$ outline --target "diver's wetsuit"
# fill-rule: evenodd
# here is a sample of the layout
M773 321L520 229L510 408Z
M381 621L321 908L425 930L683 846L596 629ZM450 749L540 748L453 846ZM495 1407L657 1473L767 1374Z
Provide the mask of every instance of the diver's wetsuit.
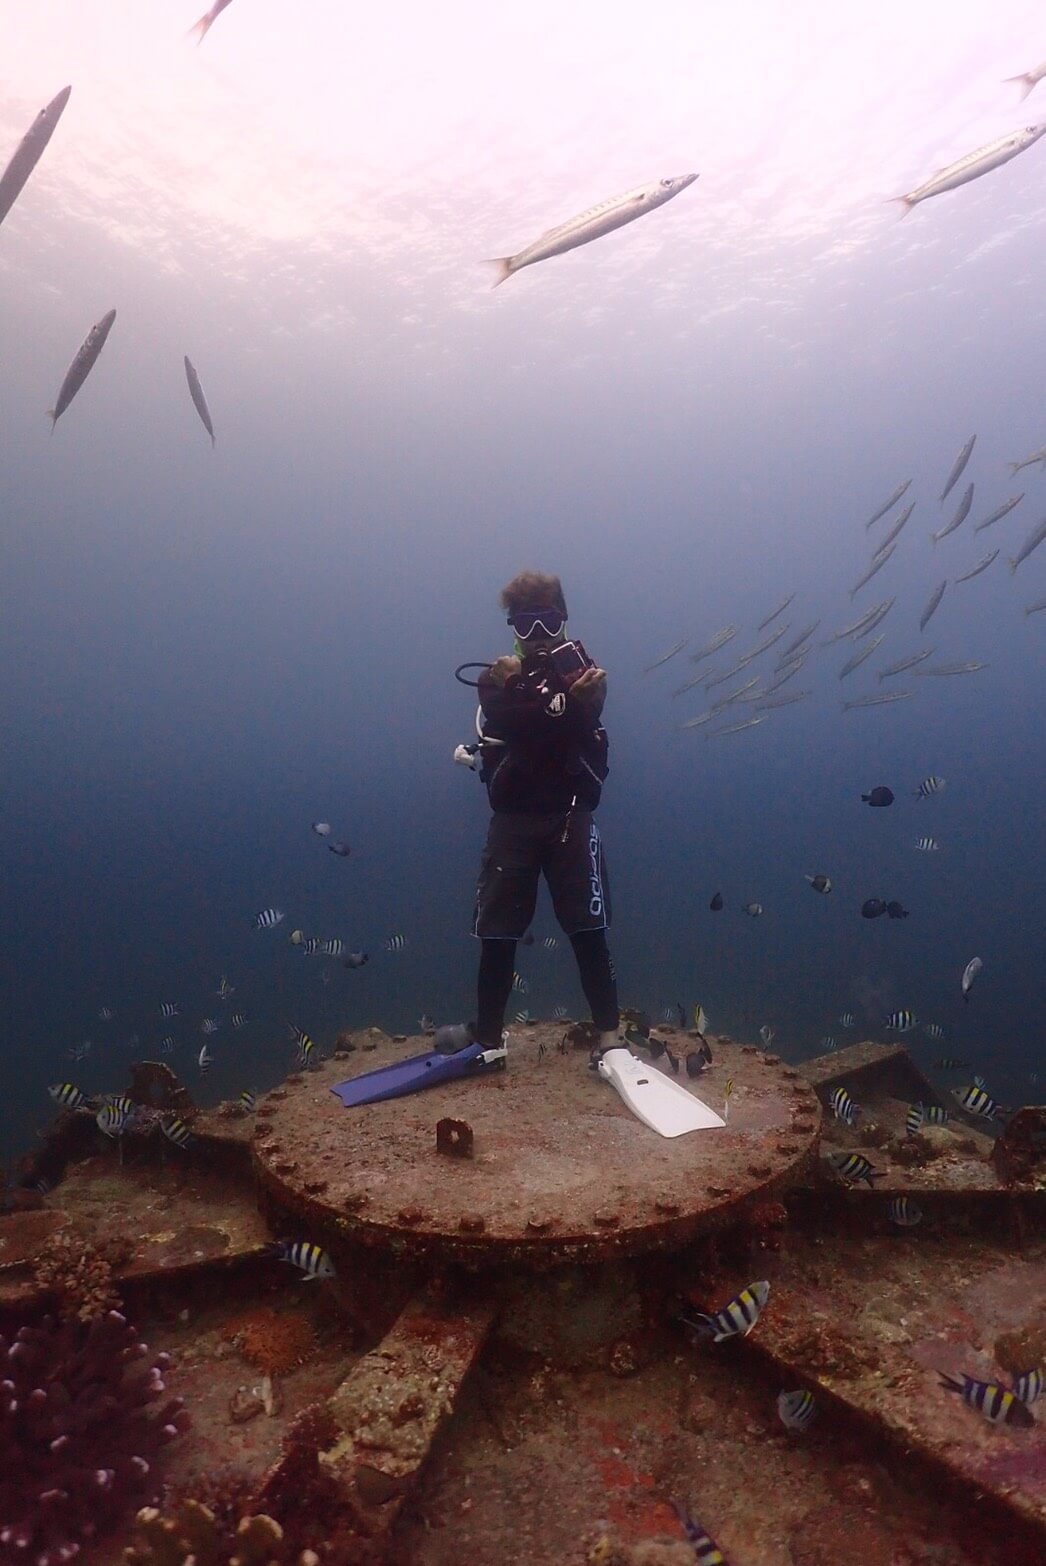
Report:
M486 1045L499 1045L513 977L516 944L533 920L540 874L546 877L558 922L569 937L577 959L581 983L599 1031L614 1032L619 1024L616 980L605 932L610 923L610 902L601 837L592 815L606 774L607 743L597 704L570 700L546 658L524 658L521 672L497 686L487 670L477 684L484 718L481 773L494 812L482 856L472 932L483 941L478 980L477 1039Z

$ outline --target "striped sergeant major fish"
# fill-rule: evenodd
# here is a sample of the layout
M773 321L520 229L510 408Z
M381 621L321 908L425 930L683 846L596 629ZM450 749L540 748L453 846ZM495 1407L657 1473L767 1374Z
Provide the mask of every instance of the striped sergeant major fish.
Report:
M952 1095L967 1112L989 1119L994 1119L1007 1112L980 1086L972 1083L967 1086L953 1089Z
M167 1035L159 1042L160 1053L164 1055L169 1055L173 1050L175 1046L175 1042L172 1036Z
M161 1120L161 1129L165 1137L175 1145L184 1149L189 1147L195 1139L188 1125L180 1117L174 1116Z
M384 949L391 953L399 952L405 949L407 942L406 937L399 933L390 936L384 943Z
M938 1105L925 1105L921 1103L915 1103L909 1106L906 1118L906 1128L907 1134L912 1135L919 1131L924 1124L937 1125L945 1125L950 1117L948 1111Z
M917 1226L922 1220L923 1214L917 1203L906 1195L902 1195L893 1199L888 1205L887 1212L890 1221L898 1227L907 1228Z
M855 1014L849 1011L842 1013L839 1019L839 1025L844 1028L850 1028L855 1026L856 1021Z
M49 1086L48 1092L52 1099L63 1108L75 1110L85 1106L87 1102L86 1095L72 1083L63 1082Z
M249 1090L246 1089L241 1091L238 1097L238 1105L247 1115L255 1111L257 1101L255 1094Z
M946 779L931 774L923 780L914 792L914 796L918 798L927 798L944 790L946 786Z
M309 937L298 942L304 955L314 955L322 951L323 943L321 938L317 937Z
M970 1069L970 1064L964 1060L952 1057L943 1057L933 1062L934 1069L944 1071L966 1070Z
M522 975L514 971L512 977L512 991L517 993L526 994L529 989L529 985Z
M548 936L543 939L542 944L543 949L550 951L556 950L558 946L558 941L556 937L552 936Z
M285 917L284 912L274 907L269 907L256 914L254 920L254 929L271 929L278 925Z
M344 942L339 938L331 938L323 942L320 949L322 954L330 956L341 956L344 950Z
M114 1138L121 1136L130 1123L133 1113L133 1108L129 1111L121 1106L121 1101L111 1101L103 1105L96 1116L96 1123L98 1127L107 1137Z
M829 1034L822 1037L820 1042L822 1050L829 1051L834 1051L837 1047L837 1041L835 1037Z
M165 1002L160 1005L159 1011L162 1019L171 1019L180 1015L180 1007L178 1003L169 1002Z
M924 836L917 839L914 845L917 851L926 852L932 852L939 851L941 845L935 838L928 836Z
M210 1069L213 1063L213 1058L205 1042L198 1054L197 1061L199 1070L202 1074L206 1074Z
M237 1030L246 1025L249 1019L245 1013L238 1011L232 1014L231 1023L233 1029Z
M298 1240L294 1241L275 1241L269 1248L271 1255L300 1269L308 1279L326 1279L336 1277L336 1272L333 1263L327 1252L313 1242Z
M521 1024L529 1023L530 1019L530 1014L528 1010L524 1009L515 1012L514 1017L514 1021Z
M974 1409L992 1423L1027 1427L1033 1425L1035 1421L1026 1403L1013 1392L996 1382L985 1382L964 1374L958 1379L942 1373L940 1383L942 1388L958 1394L968 1406Z
M939 1041L944 1038L944 1029L940 1024L933 1022L924 1025L923 1030L926 1035L932 1040Z
M837 1119L851 1127L855 1125L861 1113L861 1109L852 1098L844 1086L840 1086L833 1091L830 1098L830 1105Z
M215 1019L209 1018L205 1018L201 1025L201 1032L205 1035L209 1036L215 1034L218 1030L219 1025Z
M235 991L235 987L229 984L226 976L222 975L216 992L219 999L224 1000L228 999Z
M301 1064L308 1065L315 1047L314 1042L305 1030L293 1024L288 1024L291 1035L298 1047Z
M815 1398L808 1390L803 1389L790 1392L782 1391L777 1398L777 1409L780 1420L789 1430L800 1431L805 1430L816 1416L818 1410Z
M687 1508L678 1502L673 1502L672 1505L687 1540L693 1549L695 1558L700 1566L728 1566L726 1559L711 1537L699 1522L695 1520Z
M875 1170L865 1155L855 1152L830 1154L829 1161L843 1180L851 1184L862 1182L873 1188L876 1180L885 1178L885 1173Z
M1046 1373L1040 1366L1021 1374L1014 1379L1012 1391L1027 1406L1034 1404L1042 1394L1046 1383Z
M738 1335L747 1336L757 1323L769 1297L770 1285L768 1281L762 1280L750 1284L731 1300L720 1312L713 1314L694 1312L692 1316L681 1315L680 1319L687 1325L711 1335L713 1342L717 1343Z
M909 1031L917 1025L917 1016L910 1010L902 1009L889 1013L885 1023L886 1028L894 1031L903 1032Z
M561 1005L557 1005L552 1012L552 1019L558 1021L566 1019L568 1015L567 1008Z

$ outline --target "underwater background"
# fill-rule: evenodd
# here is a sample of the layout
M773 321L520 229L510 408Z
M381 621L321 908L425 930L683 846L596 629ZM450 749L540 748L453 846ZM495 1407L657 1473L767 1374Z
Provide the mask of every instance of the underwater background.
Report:
M69 1078L91 1093L125 1086L128 1063L175 1037L170 1062L204 1103L273 1084L295 1057L287 1024L305 1027L325 1054L340 1028L375 1022L391 1032L471 1015L477 947L468 934L487 799L452 749L473 736L474 701L452 670L510 649L497 590L525 567L561 574L575 633L607 671L611 773L600 810L615 908L611 938L622 1002L650 1009L702 1002L712 1029L752 1043L766 1024L789 1060L884 1031L888 1012L911 1007L921 1025L905 1038L923 1065L944 1053L970 1059L1002 1104L1035 1101L1046 1018L1044 615L1023 612L1046 595L1046 547L1011 574L1007 562L1046 511L1046 467L1008 468L1046 443L1046 145L899 220L886 201L985 140L1046 115L1046 84L1023 107L1009 78L1046 54L1041 8L1015 0L919 10L893 3L849 19L812 0L781 21L777 6L653 7L642 23L586 2L497 13L467 0L447 15L240 0L196 49L183 38L200 5L44 1L22 11L0 59L0 162L63 83L74 93L39 167L0 230L0 806L3 824L0 1151L21 1152L53 1114L46 1085ZM708 673L759 644L758 624L791 592L796 598L768 630L820 620L799 703L732 737L679 726L707 708L688 657L728 623L738 632ZM480 259L522 248L542 230L639 181L694 170L698 183L643 221L491 288ZM531 949L518 949L530 1015L584 1014L569 946L541 950L556 928L544 893ZM111 307L118 318L98 364L51 436L44 416L88 327ZM864 522L905 478L918 504L887 567L849 600L891 515L868 534ZM821 642L893 594L878 654L840 682L851 642ZM938 662L985 661L968 677L875 679L878 668L928 646ZM371 954L356 972L287 942L295 927ZM1000 545L986 574L949 588L925 634L917 623L932 589ZM182 355L197 365L216 426L214 451L187 396ZM895 706L842 712L841 701L898 687L915 693ZM970 479L977 495L964 528L932 545ZM976 432L969 468L943 507L937 500L959 448ZM203 1017L222 1018L206 1080L195 1067ZM907 921L859 917L871 896L901 899ZM974 539L974 521L1023 490L1020 507ZM353 847L343 860L309 829L319 819ZM881 783L897 794L890 809L870 810L859 796ZM966 1006L959 976L975 954L985 967ZM276 930L251 927L270 905L287 913ZM947 779L943 794L912 797L928 774ZM641 673L685 635L690 643L663 667ZM823 898L803 878L816 871L833 878ZM746 672L768 675L782 643Z

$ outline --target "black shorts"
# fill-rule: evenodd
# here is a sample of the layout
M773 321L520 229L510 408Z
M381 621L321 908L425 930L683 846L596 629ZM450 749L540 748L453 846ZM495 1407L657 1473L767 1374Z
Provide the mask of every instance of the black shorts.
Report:
M551 814L495 813L492 817L482 857L474 910L473 934L482 939L522 939L535 914L539 875L546 876L556 917L566 935L609 927L611 914L609 891L601 836L590 812L576 809L567 817L563 811Z

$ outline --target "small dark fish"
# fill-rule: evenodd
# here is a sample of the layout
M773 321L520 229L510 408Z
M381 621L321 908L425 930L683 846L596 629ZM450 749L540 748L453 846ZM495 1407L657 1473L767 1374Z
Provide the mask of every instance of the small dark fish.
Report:
M924 1025L924 1031L929 1038L938 1041L944 1038L944 1028L938 1023L931 1022Z
M888 1029L901 1032L910 1031L917 1023L917 1018L911 1010L903 1009L889 1013L884 1025Z
M938 607L944 595L947 585L947 579L944 579L934 591L927 602L919 621L920 631L924 631L926 626Z
M686 1013L682 1003L676 1002L676 1011L678 1026L682 1029L686 1029Z
M362 967L369 961L369 957L367 953L363 951L351 952L343 958L343 967L350 969L357 969Z
M882 899L876 898L872 898L865 901L861 909L862 918L873 919L880 917L887 912L887 905Z
M827 894L831 892L832 886L830 878L826 875L819 873L815 874L806 874L805 878L815 891L822 894Z
M968 1002L970 991L974 983L983 968L983 961L978 957L974 957L965 967L961 981L961 991L963 1000Z
M721 892L717 891L713 896L710 902L709 907L711 911L721 911L724 906L724 901Z
M899 1227L916 1227L922 1220L923 1214L917 1203L906 1195L902 1195L891 1200L887 1208L887 1213L890 1221Z
M319 949L324 955L333 956L338 956L342 955L344 948L344 943L340 938L334 937L327 940L322 943Z
M72 86L66 86L38 113L12 155L0 179L0 225L4 221L28 180L49 142L71 94Z
M975 433L965 444L959 453L948 476L940 498L942 504L964 470L971 454L977 437Z
M797 1390L790 1392L781 1391L777 1400L778 1415L784 1425L790 1430L803 1431L817 1415L817 1404L812 1394L807 1390Z
M698 1049L688 1052L685 1062L687 1076L692 1079L701 1075L712 1063L712 1053L707 1041L702 1039Z
M998 1383L981 1381L964 1374L958 1380L942 1373L940 1383L942 1388L957 1393L967 1405L983 1415L985 1419L996 1424L1004 1423L1024 1427L1032 1426L1035 1422L1027 1405L1013 1392Z
M169 1055L173 1050L175 1046L175 1042L173 1036L167 1035L160 1042L160 1052L164 1055Z
M898 900L892 900L886 903L886 910L887 914L890 919L903 919L909 917L909 910L908 912Z
M747 1336L757 1323L767 1302L770 1291L770 1283L764 1280L750 1284L731 1300L720 1312L713 1314L694 1312L692 1316L680 1316L685 1324L708 1333L716 1343L737 1335Z
M237 1030L246 1025L249 1019L243 1012L237 1011L232 1014L231 1021L232 1028Z
M892 804L895 797L891 789L886 786L876 786L867 794L861 794L862 801L873 807L886 807Z
M855 1013L848 1011L842 1014L839 1019L839 1024L844 1028L850 1028L854 1026L856 1021Z
M161 1004L160 1009L160 1014L163 1019L170 1019L180 1014L180 1006L176 1003L166 1002Z
M71 364L62 383L55 406L48 414L52 421L52 432L59 418L68 407L96 363L116 318L116 309L110 311L93 326Z
M755 901L744 904L741 911L752 917L757 917L763 914L763 905Z
M208 406L197 371L187 356L184 356L184 365L191 398L198 414L205 428L211 439L213 449L216 439Z
M351 852L350 846L344 842L339 840L328 842L328 850L332 853L339 857L346 858L350 856Z

